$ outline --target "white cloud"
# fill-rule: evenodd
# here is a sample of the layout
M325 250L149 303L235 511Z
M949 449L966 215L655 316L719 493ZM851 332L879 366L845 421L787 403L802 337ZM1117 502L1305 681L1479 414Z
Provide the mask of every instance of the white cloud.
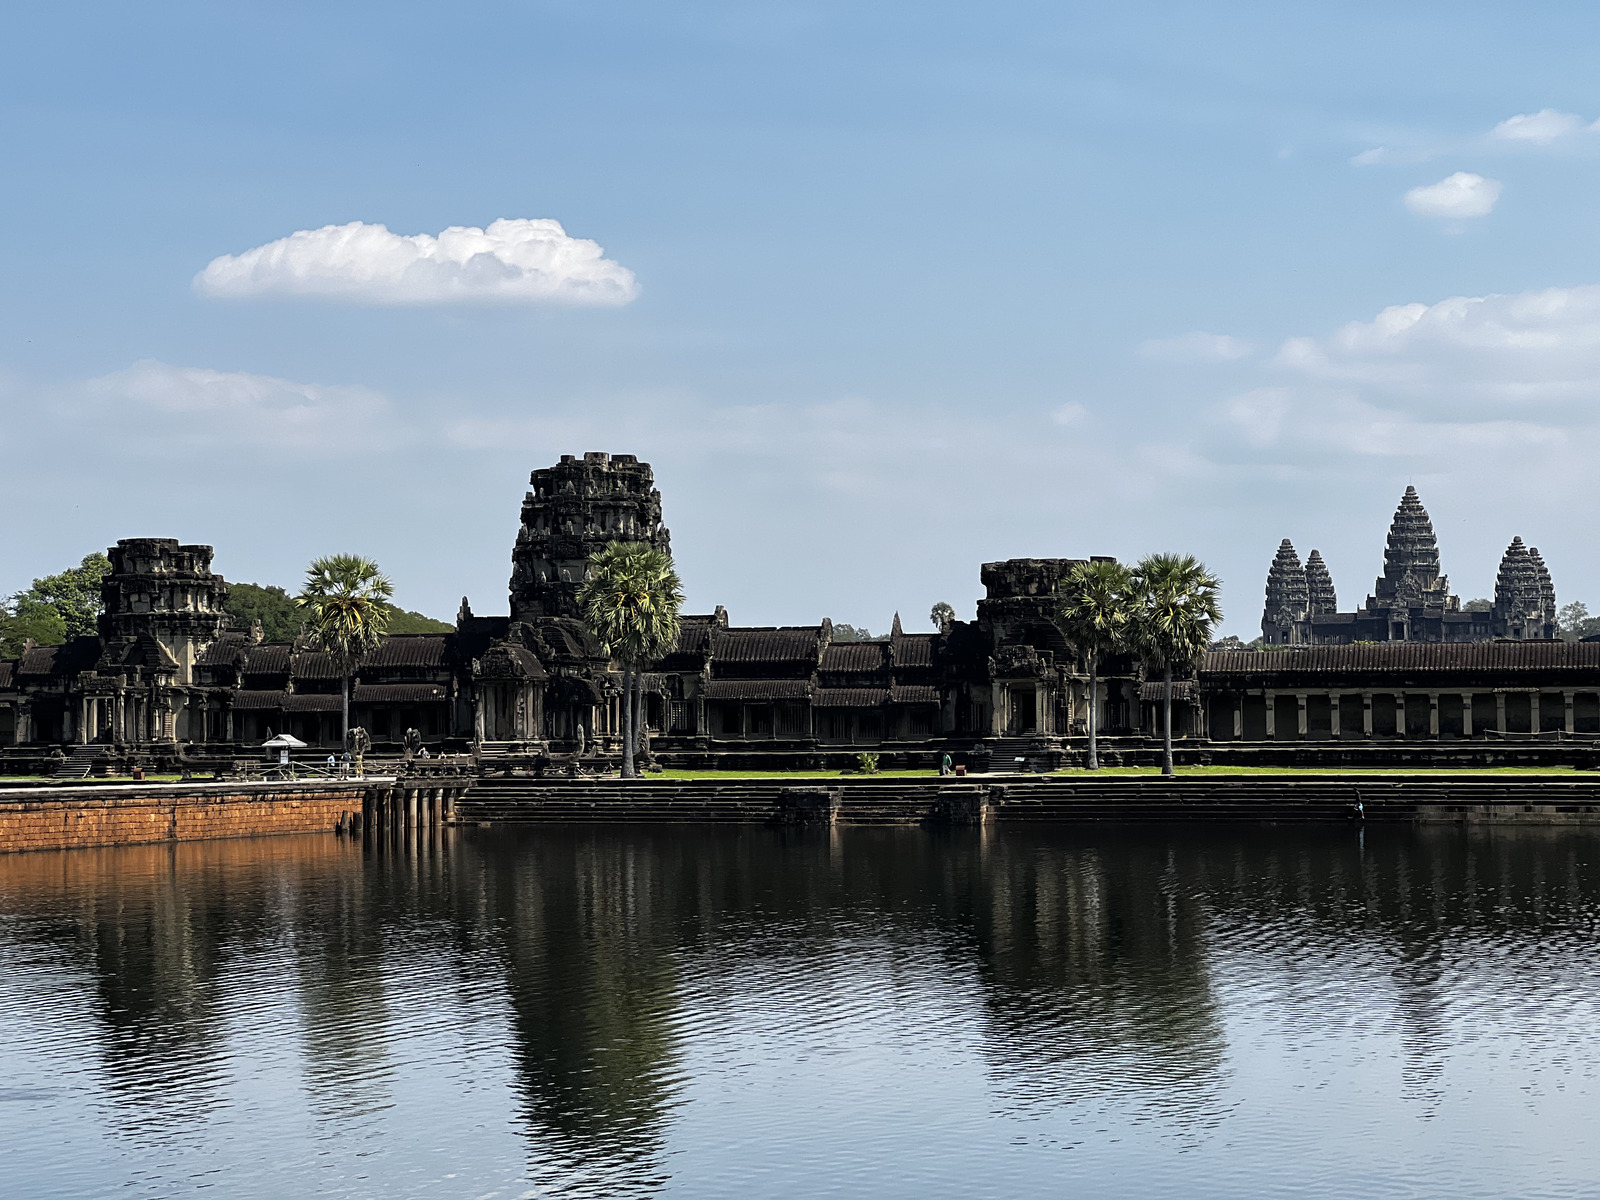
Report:
M1534 113L1516 115L1501 122L1491 131L1490 137L1498 140L1530 143L1541 147L1578 131L1583 127L1583 119L1576 115L1547 108Z
M1064 427L1071 427L1080 425L1086 422L1091 415L1089 411L1083 404L1075 402L1068 402L1055 410L1051 417L1054 424Z
M380 224L353 223L301 231L243 253L215 258L192 282L200 294L216 298L313 297L376 305L417 305L483 302L624 305L635 298L639 290L633 272L606 257L595 241L570 237L557 221L545 219L500 219L484 229L454 226L437 235L399 236Z
M77 414L95 419L96 427L157 442L189 446L249 446L264 452L288 451L298 455L348 456L391 448L406 436L393 419L387 398L367 388L301 383L263 375L170 365L156 360L141 360L124 370L88 381L83 388L89 411ZM68 400L67 409L81 409L85 402Z
M1406 193L1404 199L1407 208L1416 214L1429 217L1462 219L1484 217L1492 211L1499 197L1502 185L1499 181L1468 172L1457 172L1438 183L1414 188Z
M1144 341L1140 347L1140 353L1146 357L1170 361L1187 362L1207 362L1234 361L1250 356L1258 349L1253 342L1228 335L1194 331L1170 338Z
M1600 284L1502 295L1456 296L1431 304L1416 303L1387 307L1369 321L1351 322L1326 338L1292 338L1285 342L1273 362L1314 380L1360 385L1439 405L1503 410L1508 406L1583 404L1591 417L1600 414L1600 310Z

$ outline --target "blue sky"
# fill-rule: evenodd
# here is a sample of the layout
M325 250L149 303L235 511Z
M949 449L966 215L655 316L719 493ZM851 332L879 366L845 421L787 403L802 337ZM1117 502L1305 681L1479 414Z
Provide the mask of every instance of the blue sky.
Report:
M937 599L971 616L981 560L1190 549L1224 576L1228 631L1252 635L1267 566L1282 536L1328 559L1345 608L1371 590L1389 516L1408 481L1420 487L1462 598L1488 594L1500 552L1515 533L1542 549L1563 600L1600 601L1594 543L1600 390L1600 11L1589 5L1383 4L631 4L14 5L0 41L0 453L5 454L2 591L128 535L211 542L228 578L294 586L311 556L348 549L378 556L407 606L448 617L465 591L479 612L502 611L519 503L530 469L588 449L635 453L655 464L692 609L723 603L743 623L923 621ZM478 238L498 282L408 238L501 221L559 221ZM313 231L367 225L358 247Z

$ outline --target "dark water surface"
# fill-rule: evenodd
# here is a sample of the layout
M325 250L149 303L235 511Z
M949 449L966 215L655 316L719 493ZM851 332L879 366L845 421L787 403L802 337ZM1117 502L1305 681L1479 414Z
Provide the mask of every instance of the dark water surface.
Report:
M1600 1195L1600 1086L1596 1077L1600 836L1577 832L1192 827L961 831L573 830L448 835L419 851L372 853L328 835L0 858L0 1192L7 1196L448 1197L596 1196L1589 1197Z

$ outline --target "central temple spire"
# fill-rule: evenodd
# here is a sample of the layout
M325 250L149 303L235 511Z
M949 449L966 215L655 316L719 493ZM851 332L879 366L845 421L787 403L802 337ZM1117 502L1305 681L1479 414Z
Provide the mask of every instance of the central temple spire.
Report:
M1376 580L1374 594L1369 601L1369 608L1408 608L1426 605L1441 605L1451 609L1448 578L1441 574L1437 539L1429 516L1414 486L1408 485L1393 518L1386 545L1383 575Z

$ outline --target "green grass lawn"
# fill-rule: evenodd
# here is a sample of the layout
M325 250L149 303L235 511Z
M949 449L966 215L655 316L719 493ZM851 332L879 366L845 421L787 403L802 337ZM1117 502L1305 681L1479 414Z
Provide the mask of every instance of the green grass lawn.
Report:
M1464 774L1547 775L1577 774L1577 768L1566 766L1534 767L1346 767L1342 768L1312 767L1275 767L1210 765L1206 766L1177 766L1177 774L1184 776L1216 776L1377 775L1431 775L1446 776ZM1160 776L1159 766L1140 767L1105 767L1094 773L1082 768L1067 768L1053 773L1048 777L1058 779L1084 779L1102 776Z
M1205 766L1178 766L1179 776L1341 776L1424 775L1447 776L1464 774L1547 775L1569 775L1577 773L1577 768L1566 766L1538 767L1467 767L1457 768L1399 767L1366 767L1332 768L1209 765ZM658 773L645 773L644 779L679 780L747 779L771 781L796 779L938 778L937 772L930 768L880 771L875 777L820 770L798 771L768 770L700 770L666 769ZM1106 767L1094 773L1082 768L1067 768L1041 776L1033 773L999 772L965 777L990 780L1045 778L1063 781L1075 781L1106 777L1153 777L1161 775L1158 766Z
M892 770L883 770L872 776L863 776L855 772L847 773L836 770L740 770L736 769L694 770L668 768L658 772L647 772L642 775L643 779L683 780L747 778L758 780L802 779L879 778L922 778L937 777L937 771L931 768Z

